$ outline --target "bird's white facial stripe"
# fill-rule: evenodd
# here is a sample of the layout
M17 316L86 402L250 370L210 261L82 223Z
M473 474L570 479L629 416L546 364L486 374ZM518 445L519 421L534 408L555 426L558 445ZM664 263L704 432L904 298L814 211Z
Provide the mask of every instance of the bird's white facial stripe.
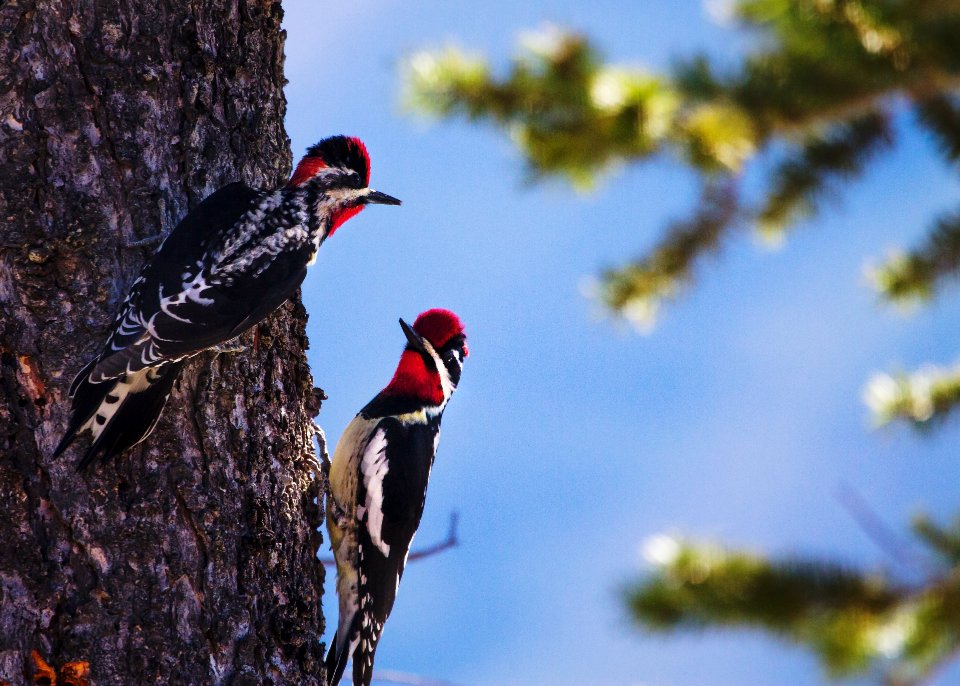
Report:
M367 518L366 524L371 540L384 556L389 556L391 546L382 540L383 508L383 481L389 470L386 455L387 442L385 432L381 429L376 432L369 442L364 450L360 465L360 470L366 492L364 507Z
M423 343L425 348L431 356L439 373L444 400L444 404L451 397L454 387L448 371L443 361L434 348L431 343L424 338Z
M341 188L324 191L326 198L335 203L341 205L351 203L370 194L372 189L366 188L355 189L347 188Z
M463 361L461 357L461 353L459 349L454 349L452 352L454 360L456 364L457 369L462 373L463 365Z

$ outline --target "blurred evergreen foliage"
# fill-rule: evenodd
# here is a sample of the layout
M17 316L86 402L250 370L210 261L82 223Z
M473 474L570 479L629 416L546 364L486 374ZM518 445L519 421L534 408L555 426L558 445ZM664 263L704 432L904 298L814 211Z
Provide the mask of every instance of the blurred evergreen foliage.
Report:
M560 176L584 191L618 167L666 153L679 157L701 177L703 192L689 217L672 223L649 253L602 274L599 296L612 311L643 327L652 326L661 304L691 282L703 257L720 252L731 234L751 228L768 240L781 241L798 221L816 215L824 201L860 176L869 163L895 143L894 117L908 112L936 144L935 151L951 169L960 164L960 0L730 0L734 20L756 37L756 49L733 68L719 69L703 56L687 60L665 75L606 63L585 36L552 28L523 36L521 53L503 76L494 75L485 60L455 48L415 55L408 63L408 95L417 110L443 117L461 116L503 128L524 155L533 178ZM623 592L635 621L654 632L739 626L760 629L812 649L833 677L872 674L891 686L921 683L960 652L960 520L946 527L921 517L914 523L915 543L925 550L910 582L821 560L776 559L658 536L645 546L654 570ZM924 241L872 270L873 281L883 298L911 306L929 299L960 274L960 210L937 218ZM960 370L929 367L913 373L875 375L864 395L879 424L899 420L924 429L960 405ZM744 198L742 177L747 169L766 177L759 198Z
M921 683L945 662L954 658L960 645L960 521L943 528L924 517L916 519L913 532L926 553L918 563L921 581L911 584L895 581L888 573L871 573L826 561L803 559L770 560L760 556L658 535L648 541L643 549L654 570L623 591L633 619L651 631L699 630L712 627L739 627L760 629L811 648L834 678L873 674L884 684L903 686Z
M689 218L674 223L650 252L602 274L598 294L610 310L644 328L651 327L663 301L676 296L692 279L704 256L720 251L732 232L753 227L767 240L780 241L798 220L816 215L823 201L859 176L872 159L895 143L891 118L908 110L937 143L937 151L951 168L960 163L960 0L730 0L734 20L756 37L757 48L734 68L718 69L704 56L689 59L662 75L606 63L586 37L551 27L522 37L522 50L505 75L494 75L485 60L455 48L417 54L408 61L408 98L419 111L443 117L460 116L502 127L525 156L533 177L558 176L585 190L619 166L668 153L676 154L701 176L704 190ZM905 305L925 301L960 272L960 212L946 212L919 247L892 257L873 272L875 284L885 299ZM898 377L898 392L870 396L880 420L903 419L916 426L949 412L960 398L960 373L941 375L933 384L928 373ZM745 168L767 175L764 197L745 200L739 189ZM913 411L915 405L932 408L931 413Z

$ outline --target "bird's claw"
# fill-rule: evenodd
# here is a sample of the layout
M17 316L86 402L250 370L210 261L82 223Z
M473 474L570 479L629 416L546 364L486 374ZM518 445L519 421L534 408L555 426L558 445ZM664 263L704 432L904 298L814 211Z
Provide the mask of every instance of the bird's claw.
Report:
M234 340L219 344L210 348L217 354L231 354L243 352L247 349L247 346L236 339Z
M164 237L164 233L159 233L142 239L130 241L127 242L124 247L131 249L143 247L148 247L160 243Z

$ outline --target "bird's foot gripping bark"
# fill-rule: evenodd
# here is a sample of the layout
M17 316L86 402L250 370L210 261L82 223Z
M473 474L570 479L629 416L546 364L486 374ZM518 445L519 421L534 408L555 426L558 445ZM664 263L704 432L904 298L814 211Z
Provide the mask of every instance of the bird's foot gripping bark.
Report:
M248 346L240 342L239 343L239 337L212 347L211 350L217 354L233 354L243 352L247 349Z
M329 477L331 463L329 458L324 452L317 461L319 467L321 496L324 502L329 502L335 505L335 501L332 496Z
M347 513L340 505L330 490L328 485L326 489L325 498L328 516L332 519L339 530L346 530L349 526L349 518Z
M164 234L160 233L141 239L132 241L128 241L125 245L126 248L130 249L142 247L148 247L161 243L164 237Z

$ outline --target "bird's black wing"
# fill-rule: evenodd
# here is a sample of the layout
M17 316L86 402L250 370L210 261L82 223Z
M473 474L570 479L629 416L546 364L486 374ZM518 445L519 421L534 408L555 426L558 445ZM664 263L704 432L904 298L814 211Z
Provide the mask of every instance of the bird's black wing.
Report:
M152 431L181 368L178 356L168 356L157 350L154 334L162 327L164 314L160 311L156 293L167 284L182 281L181 275L201 260L208 244L240 218L264 195L241 183L235 183L224 187L205 199L174 228L131 286L111 328L111 332L101 352L78 373L71 385L72 416L63 438L54 452L55 456L63 453L81 431L90 429L94 440L80 464L81 469L102 453L107 459L142 440Z
M358 504L363 510L358 529L359 553L359 592L360 616L370 617L369 623L361 623L359 642L353 656L354 682L367 684L372 676L373 656L385 622L392 609L411 543L421 520L439 425L404 424L393 418L386 418L381 421L360 462L358 480Z
M215 274L217 251L224 238L247 218L252 227L263 218L258 213L270 196L235 182L214 193L187 215L167 238L134 284L102 357L91 371L90 378L95 382L183 358L236 337L282 304L305 277L307 257L296 252L282 253L254 278L221 279Z

